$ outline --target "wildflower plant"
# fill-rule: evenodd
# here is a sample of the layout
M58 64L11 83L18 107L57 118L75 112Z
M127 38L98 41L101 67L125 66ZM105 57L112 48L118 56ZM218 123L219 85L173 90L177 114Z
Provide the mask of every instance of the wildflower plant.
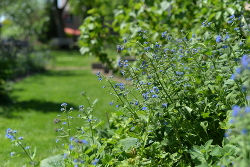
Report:
M161 166L198 166L204 164L208 166L246 166L249 162L249 118L249 71L250 61L248 48L244 46L244 39L240 34L241 28L238 29L240 20L235 20L235 16L229 18L234 29L216 32L212 22L202 22L203 28L208 30L203 36L191 35L183 29L178 36L165 31L158 40L152 41L147 30L139 29L135 38L123 38L123 44L119 44L116 49L120 52L136 55L138 61L132 62L125 60L119 60L118 64L121 74L127 81L117 83L112 77L104 77L99 71L97 74L98 80L104 83L103 88L107 89L111 95L115 97L108 105L113 105L116 110L111 116L107 116L108 120L107 125L103 127L103 122L98 120L93 117L94 106L97 100L91 103L85 92L82 93L86 100L86 104L79 106L79 114L75 117L77 111L72 108L68 109L66 103L61 104L61 114L53 121L58 126L55 130L58 135L56 142L63 154L53 158L49 158L41 162L41 167L50 160L55 164L60 162L62 166ZM16 140L11 133L7 133L8 138Z
M99 150L101 146L98 140L100 138L95 134L99 133L97 129L101 126L103 122L99 121L93 117L92 113L94 108L94 106L97 101L96 99L91 105L90 100L84 91L82 94L85 98L87 102L86 106L80 104L77 117L74 117L75 114L71 114L76 111L72 108L67 109L67 103L62 103L61 107L62 114L57 115L57 118L53 120L55 124L60 126L54 130L58 133L58 137L55 142L59 145L62 145L59 148L64 151L62 163L66 165L73 166L80 166L90 164L97 165L99 160L98 157L103 153ZM62 157L58 157L59 159Z
M22 153L26 155L29 159L29 164L32 166L37 166L38 164L39 163L35 161L36 152L36 148L35 146L34 151L31 147L31 146L26 145L24 138L25 137L19 136L18 137L18 132L17 130L13 130L10 128L9 127L6 131L6 136L9 140L10 139L14 146L18 146L22 151ZM17 157L21 155L22 154L18 152L14 152L14 151L10 153L10 156L15 157Z

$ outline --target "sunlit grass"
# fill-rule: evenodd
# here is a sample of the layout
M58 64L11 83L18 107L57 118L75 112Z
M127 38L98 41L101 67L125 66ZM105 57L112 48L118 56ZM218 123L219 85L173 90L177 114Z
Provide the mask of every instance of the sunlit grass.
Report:
M56 52L52 52L55 57L55 67L86 67L86 69L66 70L49 70L46 72L41 74L37 74L26 78L13 85L13 92L11 96L14 100L14 105L11 107L2 109L2 115L0 118L0 127L2 131L0 135L1 142L0 147L0 162L5 162L1 165L6 166L22 166L28 162L28 158L22 155L19 157L10 157L10 152L15 151L20 152L20 148L12 146L10 140L5 137L5 131L8 127L19 131L20 136L23 136L27 145L32 146L32 148L37 147L37 160L41 160L51 155L61 153L56 150L55 142L56 134L54 130L57 126L53 123L53 119L60 113L61 103L68 103L68 107L76 108L74 109L75 115L77 115L79 105L87 105L84 97L80 95L82 91L87 92L87 96L90 97L90 101L98 100L93 114L100 119L107 121L106 114L116 110L114 106L110 106L109 103L114 97L110 96L107 89L102 89L102 87L105 83L98 81L98 79L91 71L91 62L95 60L89 57L85 57L75 52L64 52Z
M62 51L51 51L52 59L53 60L51 64L52 67L83 67L87 66L90 67L92 62L94 62L98 61L98 59L94 57L83 55L82 56L78 50L73 50L71 51L66 51L68 52Z

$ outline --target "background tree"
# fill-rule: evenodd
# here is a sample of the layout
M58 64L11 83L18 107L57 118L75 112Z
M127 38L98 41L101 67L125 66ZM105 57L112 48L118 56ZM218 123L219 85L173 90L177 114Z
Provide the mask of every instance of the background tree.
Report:
M5 16L5 17L11 21L11 22L10 26L4 27L4 32L6 36L18 37L19 38L32 37L42 35L42 27L44 23L44 22L48 21L49 18L46 13L43 9L43 5L41 1L35 0L36 1L22 0L16 0L18 1L10 0L4 0L0 2L0 14Z

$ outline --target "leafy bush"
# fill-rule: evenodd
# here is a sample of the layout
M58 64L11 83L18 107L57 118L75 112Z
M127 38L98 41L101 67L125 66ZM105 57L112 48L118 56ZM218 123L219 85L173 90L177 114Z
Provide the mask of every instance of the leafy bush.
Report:
M70 166L178 166L246 166L249 162L249 118L249 70L250 63L249 48L244 45L245 41L240 32L239 24L243 26L242 30L247 27L247 23L241 23L244 19L232 21L233 30L224 30L216 34L214 23L202 22L206 32L203 36L190 35L183 30L177 35L166 31L161 33L158 41L152 41L148 31L141 29L136 32L136 37L123 40L125 44L116 46L119 51L127 50L130 54L137 55L138 59L135 63L130 63L126 60L119 60L118 65L121 69L121 73L130 83L117 83L112 80L113 76L106 78L98 71L97 76L99 81L107 80L103 87L116 97L110 104L116 106L117 110L109 119L106 127L101 129L103 122L93 117L92 113L96 100L91 104L90 100L85 93L86 105L79 106L79 114L77 118L73 116L73 108L68 109L66 103L61 104L63 113L53 120L59 126L55 131L59 134L56 142L62 150L62 154L50 157L41 162L41 166L51 165ZM7 131L6 136L16 143L20 142L15 133ZM35 154L29 153L29 157ZM233 15L230 19L237 17ZM30 159L33 164L34 159Z
M28 74L36 73L37 72L41 72L45 70L45 66L47 63L50 57L48 51L42 49L40 50L34 50L30 47L23 41L19 41L12 39L7 40L3 41L0 45L0 64L1 68L0 75L0 104L4 104L12 102L11 101L8 95L11 89L9 82L14 80L19 77L22 77Z
M88 11L91 15L85 19L81 27L82 34L79 41L82 54L87 54L96 56L103 62L107 63L111 67L116 67L111 63L115 61L111 57L105 50L105 46L112 47L118 42L113 37L119 38L128 36L136 38L138 29L150 30L148 32L153 41L161 42L160 36L163 31L169 30L175 34L182 35L180 30L184 29L189 31L189 38L193 34L201 35L205 32L200 26L201 20L207 20L207 24L213 22L215 26L211 30L217 33L226 28L228 30L232 27L227 22L231 23L239 18L244 6L243 1L239 0L224 0L216 1L210 0L204 1L196 0L183 2L182 0L172 0L171 2L166 0L143 1L139 0L130 0L118 5L113 11L113 20L108 19L111 14L107 15L103 14L100 10L95 8ZM230 16L234 14L238 17L230 19ZM121 54L121 56L126 55L127 54Z

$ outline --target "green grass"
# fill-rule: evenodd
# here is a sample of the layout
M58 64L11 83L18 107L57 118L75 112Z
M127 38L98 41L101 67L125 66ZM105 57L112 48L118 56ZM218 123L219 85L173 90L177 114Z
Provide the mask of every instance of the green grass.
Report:
M90 67L92 62L94 62L98 61L98 59L93 57L88 56L84 56L79 53L79 51L75 50L71 50L73 51L66 51L68 52L60 51L51 51L52 59L53 60L51 64L51 66L60 67L81 67L85 66Z
M79 105L86 105L84 97L80 95L82 91L86 91L91 101L93 101L98 98L98 103L97 103L94 111L94 115L101 119L106 121L106 112L110 112L115 111L114 106L110 106L109 103L114 97L110 96L107 89L102 89L102 86L106 83L97 80L99 79L92 73L90 68L91 64L95 59L83 56L74 52L65 52L53 51L55 67L81 67L86 66L86 69L68 70L49 70L44 73L35 75L28 77L13 85L13 90L12 97L15 103L12 107L5 108L0 111L0 129L2 129L0 136L0 160L2 166L10 167L21 166L28 162L28 158L22 155L19 157L10 157L10 153L12 150L19 152L21 148L12 146L10 140L5 137L5 131L8 127L19 131L20 136L24 136L26 144L33 147L37 146L37 160L41 160L51 155L59 153L56 149L55 139L57 134L53 131L56 127L52 120L60 113L61 103L68 103L68 107L75 107L75 114L77 115Z

